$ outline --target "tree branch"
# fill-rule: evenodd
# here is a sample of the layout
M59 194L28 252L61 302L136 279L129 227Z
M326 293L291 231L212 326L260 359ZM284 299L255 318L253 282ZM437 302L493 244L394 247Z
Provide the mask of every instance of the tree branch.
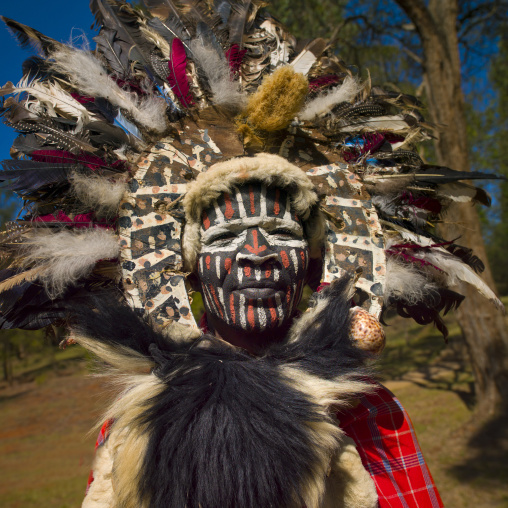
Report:
M426 39L431 37L437 35L434 21L430 13L423 0L394 0L406 14L414 24L421 37Z

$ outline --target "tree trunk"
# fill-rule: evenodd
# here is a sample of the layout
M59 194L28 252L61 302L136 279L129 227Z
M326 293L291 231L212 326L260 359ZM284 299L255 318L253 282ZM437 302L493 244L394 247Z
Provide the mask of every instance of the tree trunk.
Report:
M431 119L440 129L435 144L438 163L456 170L470 171L468 152L464 99L461 83L461 70L457 31L458 0L430 0L428 7L420 0L395 0L415 24L421 39L424 53L423 69L428 107ZM469 285L462 291L467 297L458 311L458 317L469 352L475 379L475 388L477 400L477 409L483 413L492 413L508 400L508 335L504 318L498 310ZM460 244L473 248L476 254L485 261L486 267L483 277L490 287L494 288L494 282L488 265L478 217L475 209L468 204L454 206L447 214L442 231L447 239L460 237Z

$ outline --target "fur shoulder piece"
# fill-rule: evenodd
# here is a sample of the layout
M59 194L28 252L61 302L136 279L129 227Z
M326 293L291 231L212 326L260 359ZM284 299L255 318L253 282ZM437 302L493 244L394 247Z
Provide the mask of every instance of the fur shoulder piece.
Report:
M199 507L218 508L238 506L249 508L265 506L314 508L324 505L327 475L332 468L341 479L345 493L361 489L365 499L375 499L361 508L376 507L375 489L362 466L342 474L340 463L355 451L343 449L343 433L332 416L331 407L343 407L372 387L364 381L366 355L355 347L348 335L349 318L350 280L342 279L323 292L311 315L289 341L274 346L262 357L256 358L211 336L203 336L191 342L180 342L178 337L165 337L141 321L128 307L111 305L98 307L99 301L86 309L74 327L77 341L115 367L126 390L105 416L116 420L110 430L114 443L111 483L114 494L114 506L131 507ZM345 502L339 506L352 508L358 505Z

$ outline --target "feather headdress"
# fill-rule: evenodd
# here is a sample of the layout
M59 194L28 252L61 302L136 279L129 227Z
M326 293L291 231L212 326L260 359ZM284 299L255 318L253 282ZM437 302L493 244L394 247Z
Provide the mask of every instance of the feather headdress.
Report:
M15 21L3 19L23 44L35 47L40 55L25 64L26 75L17 86L8 82L1 90L3 119L20 133L13 146L14 160L4 161L0 180L26 200L26 212L20 222L27 230L13 242L8 233L2 240L3 257L15 259L5 273L0 288L11 291L18 282L20 295L28 295L31 285L43 280L49 293L47 304L59 308L59 295L95 274L93 265L107 259L122 270L122 285L131 305L161 325L173 321L193 326L183 270L181 239L186 220L182 202L188 183L217 162L262 151L275 154L300 168L325 197L320 205L328 224L322 280L327 283L347 271L357 271L357 300L376 316L389 305L405 314L423 305L430 309L435 323L446 292L460 290L457 281L471 284L499 307L499 301L475 273L483 269L465 250L436 236L432 224L441 218L451 201L490 203L487 193L462 181L495 176L476 173L464 173L422 163L414 144L428 135L418 100L410 96L385 91L353 76L339 63L323 39L315 39L297 53L295 39L255 1L216 2L213 6L202 1L145 0L145 10L135 9L123 0L92 0L91 5L99 32L95 52L69 47ZM103 252L91 253L93 242L82 241L88 233L90 238L108 234ZM72 260L55 252L63 245L76 253ZM117 251L112 247L113 230L119 234ZM111 289L118 290L117 275L109 278ZM20 326L22 321L5 321L4 326Z

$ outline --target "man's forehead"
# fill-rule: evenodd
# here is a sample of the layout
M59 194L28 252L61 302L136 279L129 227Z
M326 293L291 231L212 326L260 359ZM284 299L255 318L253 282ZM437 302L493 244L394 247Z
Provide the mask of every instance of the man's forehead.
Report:
M286 191L277 187L269 187L257 182L251 182L236 188L229 192L221 194L217 200L202 213L202 227L206 230L215 224L222 223L225 221L236 221L256 217L272 217L287 220L295 220L299 222L298 216L291 210L290 197Z

